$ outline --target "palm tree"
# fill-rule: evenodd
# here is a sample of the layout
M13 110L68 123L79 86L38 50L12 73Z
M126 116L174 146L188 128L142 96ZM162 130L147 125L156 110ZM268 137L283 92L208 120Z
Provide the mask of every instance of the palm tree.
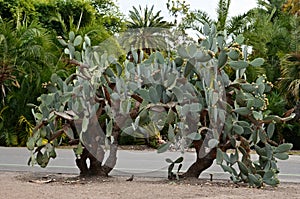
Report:
M281 77L279 82L279 86L280 90L285 96L289 104L293 104L294 105L299 102L300 98L300 53L298 52L299 53L289 54L284 57L281 62Z
M126 21L128 30L124 34L119 37L121 44L125 49L130 54L131 47L139 51L143 50L148 56L152 51L159 50L166 50L168 45L167 41L170 35L169 29L172 27L172 24L164 20L162 16L160 16L161 10L154 14L154 5L149 9L147 6L143 11L140 5L138 10L135 6L132 11L131 9L129 16L129 20Z
M160 16L161 11L159 11L156 13L153 12L154 6L152 6L149 10L147 5L143 11L140 5L139 7L139 11L136 7L133 6L133 10L128 12L130 13L129 16L130 20L127 21L127 27L130 28L146 28L150 27L165 28L169 28L173 26L168 22L164 20L162 16Z
M228 30L227 31L228 34L235 33L235 35L239 35L241 31L237 33L237 30L241 29L241 27L245 27L246 18L247 14L239 15L235 17L229 18L228 17L229 9L231 2L231 0L219 0L217 8L217 20L215 20L211 19L208 13L204 11L200 10L195 10L188 13L186 15L179 26L182 30L189 28L193 29L197 31L202 34L202 26L207 23L211 26L213 24L216 26L218 31Z
M265 63L263 66L266 72L269 81L275 83L280 76L280 61L285 55L296 51L297 47L295 40L296 35L294 31L298 29L299 24L297 24L297 17L291 14L284 12L282 8L284 4L285 0L258 0L258 8L253 9L249 15L249 19L251 19L250 25L244 30L243 34L246 39L246 44L253 46L254 52L253 57L262 57L265 59Z
M3 124L0 137L3 137L3 133L7 139L8 137L8 145L25 144L27 140L25 135L26 131L18 128L18 121L21 116L26 116L27 119L33 121L31 111L27 104L28 103L35 103L37 98L42 92L42 83L47 81L48 82L52 73L55 69L54 64L59 59L51 52L56 52L57 49L52 41L52 39L45 29L36 23L32 23L28 25L25 23L15 27L13 22L0 21L0 80L2 103L0 104L1 118ZM15 137L24 137L24 140L19 140Z

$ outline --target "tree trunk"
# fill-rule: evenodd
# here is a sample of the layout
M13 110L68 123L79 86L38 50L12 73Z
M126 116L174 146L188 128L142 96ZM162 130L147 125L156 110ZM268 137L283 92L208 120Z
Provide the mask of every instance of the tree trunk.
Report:
M190 178L190 177L194 178L198 178L203 171L207 169L212 165L214 160L216 157L216 148L215 148L211 150L205 157L199 158L199 154L196 150L197 156L196 162L193 163L189 168L186 173L185 173L181 176L184 177Z
M205 152L205 146L208 146L208 139L204 141L203 139L197 141L193 141L194 148L196 149L196 154L197 158L196 160L182 176L182 177L186 177L190 178L190 177L194 178L198 178L202 172L210 167L213 163L216 158L217 148L212 148L209 152ZM218 147L219 147L221 151L225 152L229 149L235 148L231 144L230 140L224 140L223 142L219 143ZM206 136L210 136L207 133Z
M89 168L88 168L86 160L87 160L89 153L87 149L86 151L85 147L81 155L81 156L76 158L76 164L80 171L80 176L84 176L88 175L89 171Z
M99 143L97 147L95 149L95 145L91 148L89 148L89 150L85 147L84 147L83 152L76 160L76 164L80 171L80 176L107 176L114 167L116 165L117 157L117 152L118 144L117 142L120 129L118 127L114 127L112 134L114 138L114 142L110 144L110 146L109 155L104 164L102 164L104 157L105 152ZM88 168L87 162L88 158L90 162L90 166ZM88 151L91 150L93 151Z

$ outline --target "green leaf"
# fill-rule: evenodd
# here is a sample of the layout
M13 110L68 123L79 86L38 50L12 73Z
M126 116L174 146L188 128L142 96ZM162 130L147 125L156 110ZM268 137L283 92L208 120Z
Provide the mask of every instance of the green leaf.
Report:
M112 135L113 123L111 119L106 126L106 136L109 137Z
M75 37L75 33L72 31L70 32L69 33L69 39L72 43Z
M273 135L275 128L275 124L274 123L270 123L267 128L267 133L269 138L271 139Z
M258 85L258 91L260 95L263 95L265 91L265 85L266 84L262 83Z
M123 70L121 65L118 63L116 64L117 76L120 77L122 73L122 69Z
M242 89L248 92L252 92L256 90L255 86L250 84L241 84Z
M292 149L293 145L294 144L286 143L285 143L280 145L275 149L275 151L273 152L278 153L283 153L287 152Z
M49 158L47 152L44 152L42 159L43 164L40 166L45 167L46 167L49 161Z
M212 102L211 103L212 107L213 106L219 101L217 100L220 100L219 94L216 92L212 92L212 99L210 98Z
M85 42L87 46L91 46L91 42L90 38L86 35L84 37Z
M209 35L210 31L210 27L208 23L205 23L203 27L203 31L204 35Z
M239 158L238 153L238 151L236 150L237 151L233 154L234 153L230 154L230 162L233 164L238 161L238 156Z
M249 66L248 62L242 61L230 61L229 64L232 68L236 70L241 69L247 68Z
M184 60L180 57L176 57L178 58L175 58L174 63L175 61L176 67L179 67L183 65L184 64Z
M262 99L258 98L254 98L254 100L252 100L252 104L253 102L252 106L256 108L260 108L265 105L263 104L265 103Z
M216 139L210 139L208 142L208 147L211 148L215 148L219 143L220 142Z
M74 41L74 46L78 46L82 43L83 37L82 39L81 35L80 35L76 36L76 37Z
M157 92L155 88L154 87L150 87L149 92L149 96L150 98L152 103L158 103L160 101L160 97L159 97Z
M241 34L237 36L235 40L235 42L236 42L241 45L244 41L244 36Z
M223 49L224 37L224 36L219 34L217 37L217 43L220 49Z
M181 163L182 162L184 158L182 157L180 157L173 162L175 163Z
M183 100L183 96L184 98L183 93L183 92L179 87L175 86L175 88L174 86L172 90L176 97L179 103L181 103Z
M73 119L73 117L63 112L58 112L54 111L54 114L60 117L69 121L72 121Z
M179 45L178 52L179 56L180 54L180 57L185 58L189 58L189 55L185 47L181 45L180 47Z
M240 170L244 175L248 175L249 172L248 169L244 163L240 161L236 162L238 163L238 166Z
M251 174L248 175L249 182L250 184L254 184L255 186L260 187L262 183L255 175Z
M77 146L77 147L73 149L76 155L81 155L83 152L83 147L81 143L81 141Z
M42 155L41 151L38 151L37 153L36 160L39 165L42 165L43 161L42 162L43 157L43 153Z
M255 145L254 148L255 146L255 150L259 156L266 156L266 152L264 148L258 147L260 146Z
M49 157L53 158L54 160L57 156L57 155L54 149L49 153Z
M246 121L237 121L238 124L243 127L247 127L250 128L250 124Z
M223 153L220 148L217 148L216 163L219 165L221 165L223 161Z
M170 125L169 124L168 135L168 140L171 142L175 142L175 136L173 127Z
M252 112L246 107L242 107L240 108L234 109L234 113L235 112L241 115L245 116L250 114Z
M35 143L35 139L32 137L30 137L27 142L26 144L28 149L32 151L33 150L34 150Z
M258 67L263 65L264 61L264 59L262 58L258 58L254 59L254 60L250 62L250 65L255 66L253 67Z
M227 61L228 57L228 56L225 50L222 50L219 55L218 60L218 67L221 67L225 65Z
M158 63L160 64L164 64L164 59L163 55L159 52L156 52L156 58Z
M230 175L230 179L235 183L239 183L240 181L241 180L237 177L232 175L231 177Z
M261 141L261 142L266 143L267 141L267 137L266 133L262 130L258 130L260 131L257 133L259 133L259 137Z
M165 143L161 145L157 148L157 153L161 153L166 152L169 148L171 144L172 143L169 142Z
M68 43L68 47L70 56L72 56L72 58L73 58L75 51L75 47L73 45L69 44Z
M231 163L231 161L227 153L225 151L223 154L223 158L227 163Z
M183 164L179 164L177 171L178 174L181 168L182 168Z
M169 124L173 122L174 121L176 117L176 113L171 109L170 108L165 122Z
M276 153L275 152L274 157L281 160L287 160L289 157L290 156L286 153Z
M193 44L190 44L187 48L188 54L191 56L189 57L194 57L194 56L197 51L197 46L196 45L192 43Z
M144 89L140 89L142 90L138 90L139 95L145 100L149 102L151 102L151 101L148 90Z
M58 38L58 40L61 45L65 47L66 45L67 47L67 44L65 40L61 38Z
M236 50L231 50L228 54L229 58L234 61L237 61L240 55L238 51Z
M83 117L82 124L82 132L86 132L88 128L89 123L89 119L87 117Z
M275 186L279 184L279 182L280 184L279 179L275 178L270 178L272 179L265 179L264 182L269 185L271 186Z
M184 68L184 77L186 77L190 75L190 74L193 70L195 68L193 64L192 65L190 61L189 60Z
M74 54L74 56L77 61L81 61L81 53L79 51L75 51Z
M187 137L188 138L192 140L200 140L201 139L201 135L199 133L195 132L188 134Z
M253 111L253 117L257 120L262 120L263 116L261 112Z
M273 149L271 145L269 144L265 144L266 154L269 159L271 159L273 155Z
M197 51L197 53L196 53L194 58L198 61L201 62L207 62L212 59L212 57L209 53L208 55L208 51Z
M37 147L40 147L44 145L43 140L43 139L41 136L36 142Z
M174 167L175 164L173 163L171 163L168 168L168 175L171 176L172 176L172 171Z
M233 124L233 131L237 134L241 135L245 132L244 131L243 127L240 126L235 124L234 126Z
M221 165L222 168L224 172L230 172L228 173L233 174L233 169L229 166L225 165Z

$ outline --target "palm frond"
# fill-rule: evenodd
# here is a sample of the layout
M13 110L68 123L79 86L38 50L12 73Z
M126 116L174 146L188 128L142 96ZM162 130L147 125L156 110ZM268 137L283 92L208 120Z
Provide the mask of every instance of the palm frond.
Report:
M224 30L226 25L226 23L228 16L229 8L231 1L232 0L219 0L218 6L217 9L218 18L217 25L217 29L220 30Z
M282 59L281 64L281 78L279 82L279 86L280 90L286 97L288 101L294 104L300 100L299 89L300 91L300 56L299 52L298 54L294 53L296 54L291 54L287 55Z

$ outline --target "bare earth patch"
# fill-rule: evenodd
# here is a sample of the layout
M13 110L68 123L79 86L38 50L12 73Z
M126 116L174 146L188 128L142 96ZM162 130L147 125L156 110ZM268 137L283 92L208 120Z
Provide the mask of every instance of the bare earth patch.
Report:
M243 184L236 185L228 181L219 181L215 180L211 182L210 181L198 179L177 181L170 181L160 178L146 178L134 177L133 181L126 181L127 177L91 178L85 179L79 178L74 175L58 174L32 173L0 172L0 198L3 199L41 198L66 199L72 198L89 199L95 198L99 199L134 198L147 198L151 199L170 198L209 198L213 199L226 198L262 198L266 199L287 198L300 198L300 184L290 183L283 183L278 187L274 188L268 186L261 189L249 188Z

